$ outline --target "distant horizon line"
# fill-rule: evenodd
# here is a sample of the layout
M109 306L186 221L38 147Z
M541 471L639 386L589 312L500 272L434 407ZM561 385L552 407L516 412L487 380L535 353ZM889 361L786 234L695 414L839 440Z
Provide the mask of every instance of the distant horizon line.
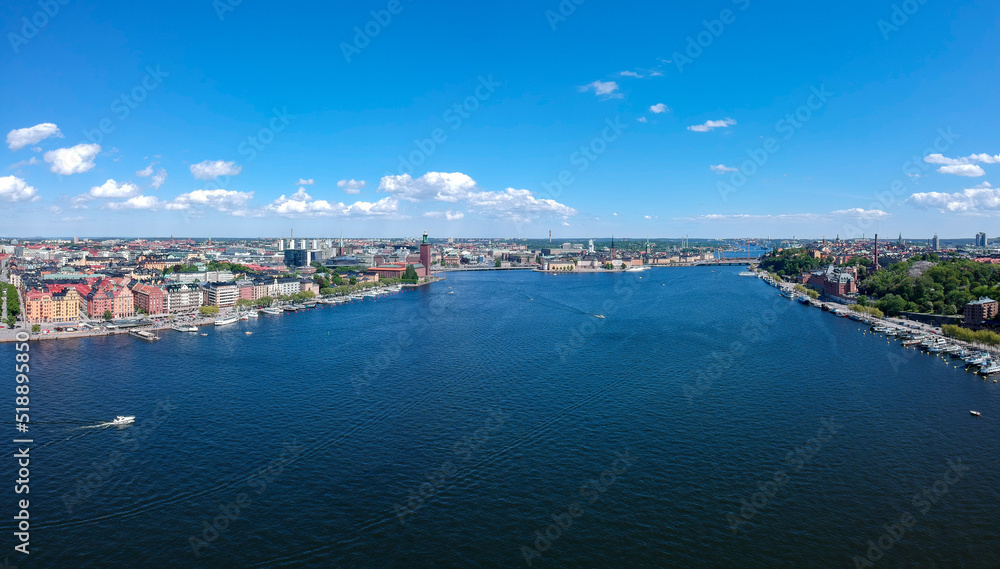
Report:
M836 242L837 238L817 237L699 237L682 236L672 237L653 237L649 236L635 237L613 236L609 235L600 237L567 237L551 238L552 244L570 241L604 240L639 241L683 241L728 241L739 240L744 241L753 240L776 241L825 241ZM1 236L0 240L64 240L71 241L75 239L98 240L108 240L112 239L131 240L141 239L150 241L179 240L189 240L206 241L210 239L226 241L241 240L253 240L262 241L291 239L291 237L205 236L83 236L36 236ZM421 239L422 235L412 236L337 236L323 237L298 237L294 239L319 240L375 240L379 239L394 240ZM549 236L537 237L492 237L450 236L448 237L429 237L435 240L450 239L508 241L549 241ZM975 241L976 237L947 238L938 236L939 241ZM843 241L866 240L874 240L874 234L857 237L847 237L839 240ZM903 241L931 241L933 237L910 238L903 236ZM898 236L880 239L886 242L899 240Z

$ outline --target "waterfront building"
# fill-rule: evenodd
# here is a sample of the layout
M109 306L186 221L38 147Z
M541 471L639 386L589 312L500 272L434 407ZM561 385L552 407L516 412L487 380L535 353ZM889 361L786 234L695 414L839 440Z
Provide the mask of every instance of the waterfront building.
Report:
M168 313L173 314L189 313L194 312L202 305L202 293L200 289L197 285L190 283L172 283L164 286L166 297L166 309Z
M206 305L221 307L219 308L234 306L239 297L239 290L235 283L230 283L212 282L205 285L204 289L206 292Z
M979 325L988 320L997 316L1000 309L1000 305L997 301L987 297L980 297L978 300L970 302L964 306L964 324Z
M73 286L52 284L47 286L43 289L34 289L26 292L24 296L25 320L30 323L65 322L73 322L79 319L80 299L77 289Z
M132 288L132 292L135 308L141 309L150 315L166 314L168 312L167 295L161 288L146 284L135 284Z
M984 248L988 246L988 240L986 232L978 232L975 237L975 246Z

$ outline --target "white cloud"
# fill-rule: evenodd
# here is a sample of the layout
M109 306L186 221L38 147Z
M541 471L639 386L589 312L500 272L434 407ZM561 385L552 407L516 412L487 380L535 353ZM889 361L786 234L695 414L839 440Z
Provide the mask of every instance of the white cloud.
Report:
M616 217L619 216L619 213L615 212L613 212L612 215Z
M716 165L710 165L710 169L715 172L719 174L724 174L728 172L733 172L738 170L737 168L725 166L724 164L720 164Z
M575 209L562 204L550 199L537 199L529 190L508 188L502 192L490 192L486 191L468 194L468 207L472 212L517 222L527 223L540 216L556 216L564 218L578 214Z
M636 72L630 71L623 71L618 75L625 77L642 78L642 75Z
M953 193L934 192L916 193L911 195L906 201L916 207L924 209L937 209L943 212L974 213L995 211L1000 210L1000 188L993 188L987 181L972 188Z
M68 175L86 172L95 167L94 160L101 150L101 146L97 144L79 144L69 148L61 148L44 153L44 160L51 164L50 170L56 174Z
M349 180L345 179L337 182L337 186L343 190L346 194L358 194L367 186L367 182L363 180L357 180L351 179Z
M379 186L379 191L389 193L395 197L409 202L424 202L428 201L466 204L470 212L517 222L529 222L536 217L546 215L565 217L576 215L577 210L550 199L537 199L529 190L509 188L501 192L483 191L472 178L462 173L450 173L430 172L416 179L407 174L383 177Z
M106 209L119 210L149 210L156 209L163 204L154 196L149 196L139 195L122 202L110 202L105 205Z
M150 163L147 167L141 170L135 172L138 177L147 177L152 175L154 171L154 163Z
M304 188L300 188L297 192L287 197L283 195L264 208L261 214L276 214L283 217L315 217L334 216L338 217L355 216L390 217L396 216L398 211L398 200L393 197L387 197L375 202L358 202L348 205L341 203L332 203L326 200L316 200L306 193Z
M648 122L646 117L640 117L640 118L636 120L641 123L646 123Z
M208 207L223 212L237 214L241 214L246 212L248 202L255 193L221 189L206 190L200 189L177 196L173 201L166 205L166 209L175 210L184 210L196 206Z
M940 173L969 177L979 177L985 175L985 171L979 166L974 164L955 164L942 166L936 170Z
M451 173L429 172L418 178L414 179L408 174L383 177L380 182L379 191L389 193L401 199L412 202L427 201L437 201L453 203L463 200L476 188L476 182L470 177L461 173Z
M721 120L709 120L702 124L689 126L688 125L687 129L694 132L707 132L716 128L723 128L735 125L736 121L730 118L726 118Z
M8 169L12 170L20 168L24 166L31 166L41 164L41 162L35 157L31 157L30 159L19 161L9 166Z
M110 179L100 186L95 186L90 189L89 196L96 198L123 198L132 196L138 193L138 187L131 183L117 183L114 179Z
M308 185L313 185L314 183L314 179L306 179L300 178L300 179L297 183L297 185L301 186Z
M644 218L645 219L649 220L652 219L652 216L648 215L645 215Z
M7 176L5 177L0 177L0 201L14 202L27 201L33 201L37 196L37 189L29 185L22 179L15 176Z
M7 135L7 143L11 151L16 151L28 145L33 144L52 136L60 138L64 137L57 126L52 123L43 123L31 127L11 130Z
M456 212L449 210L447 211L430 211L423 214L427 217L439 219L443 218L449 221L454 221L459 220L464 218L465 214L461 212Z
M662 103L657 103L659 104L652 105L649 110L655 114L661 114L670 111L670 108L666 105Z
M579 87L580 92L587 92L593 90L596 95L608 98L620 98L624 95L616 92L619 88L618 84L613 81L598 81Z
M874 209L870 210L866 210L862 208L852 208L848 209L831 211L831 215L838 216L854 217L870 219L879 219L889 217L890 214L882 210Z
M213 180L221 176L230 176L239 174L241 171L241 166L237 165L232 161L226 161L218 160L214 161L208 160L190 166L190 171L196 179L207 180Z
M758 221L773 221L789 223L796 222L808 222L815 223L825 221L849 221L845 218L855 219L859 218L874 219L881 219L891 216L886 212L877 209L867 210L859 208L837 210L827 213L760 214L710 214L674 219L689 221L719 222Z
M936 152L925 157L925 162L933 164L952 165L959 165L974 164L978 162L989 164L996 164L1000 163L1000 155L991 155L983 153L979 154L973 154L967 157L953 158L946 157Z
M167 173L165 169L161 168L153 177L151 181L151 185L154 189L158 189L164 184L167 177Z

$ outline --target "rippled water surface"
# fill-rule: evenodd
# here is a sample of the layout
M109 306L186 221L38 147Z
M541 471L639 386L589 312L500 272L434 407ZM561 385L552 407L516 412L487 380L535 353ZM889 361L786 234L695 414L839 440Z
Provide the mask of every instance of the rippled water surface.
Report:
M206 329L208 337L166 331L156 344L119 336L32 344L31 554L10 559L24 567L506 567L645 568L680 567L851 567L883 538L877 567L996 567L1000 552L1000 388L942 360L872 335L855 322L787 301L762 282L735 276L740 267L656 269L625 274L555 275L510 271L449 274L445 282L381 299ZM134 414L139 422L126 428L92 427L119 414ZM14 360L13 345L3 344L0 357ZM916 496L927 487L934 502Z

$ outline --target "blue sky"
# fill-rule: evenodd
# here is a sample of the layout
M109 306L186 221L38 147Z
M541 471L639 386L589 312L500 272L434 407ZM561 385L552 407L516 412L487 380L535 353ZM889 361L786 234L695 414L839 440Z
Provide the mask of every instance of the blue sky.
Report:
M403 0L338 3L218 1L133 3L38 0L9 2L2 18L0 134L7 133L0 180L5 235L91 235L260 236L303 235L408 236L427 230L434 236L543 237L636 236L675 237L886 235L964 237L993 229L1000 204L1000 116L995 107L1000 79L1000 5L983 2L846 2L799 6L743 0L680 6L657 2L543 1L476 5Z

